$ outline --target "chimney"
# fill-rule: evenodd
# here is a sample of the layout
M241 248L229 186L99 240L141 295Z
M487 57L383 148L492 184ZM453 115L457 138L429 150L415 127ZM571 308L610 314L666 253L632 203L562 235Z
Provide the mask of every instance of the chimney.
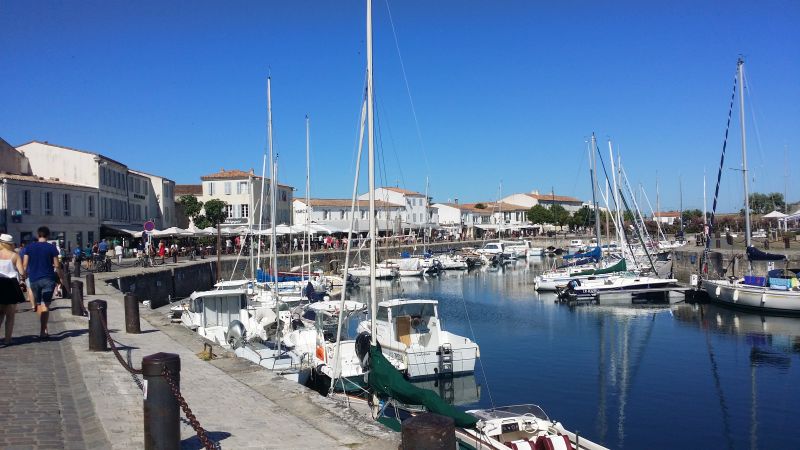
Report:
M455 205L458 205L459 203L459 202L458 198L455 198L454 201Z

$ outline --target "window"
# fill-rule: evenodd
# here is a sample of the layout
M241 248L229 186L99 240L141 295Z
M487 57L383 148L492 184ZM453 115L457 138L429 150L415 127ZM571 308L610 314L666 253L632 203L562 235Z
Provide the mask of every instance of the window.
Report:
M224 185L224 191L225 195L229 195L232 193L231 188L231 183L229 182L225 182Z
M330 220L331 218L331 212L327 210L326 210L324 211L323 212L323 220Z
M281 194L281 200L285 202L286 200L287 202L287 195L286 191L282 191Z
M128 190L132 192L133 190L133 178L129 177L128 180Z
M339 219L341 220L345 219L345 211L343 210L341 211L339 211Z
M360 211L362 220L366 220L368 217L368 211L364 210L362 210L363 211Z
M234 216L234 209L233 205L225 205L225 207L226 217L231 218L235 217Z
M144 206L144 220L148 220L149 219L148 208L147 206Z
M31 213L31 195L30 190L25 190L23 191L22 202L22 206L23 214L30 215Z
M237 182L237 194L244 194L249 193L249 191L248 186L249 188L248 182L241 181L243 182Z
M245 204L241 204L243 205L240 205L240 217L244 218L248 218L249 216L249 205Z
M89 217L94 217L95 213L95 197L91 195L88 198L88 209L87 207Z
M64 193L63 196L63 215L66 216L70 216L71 214L71 201L70 194L68 193Z
M94 231L87 231L87 244L92 244L94 241Z
M53 201L52 192L45 192L44 195L44 214L47 215L52 215L53 213Z

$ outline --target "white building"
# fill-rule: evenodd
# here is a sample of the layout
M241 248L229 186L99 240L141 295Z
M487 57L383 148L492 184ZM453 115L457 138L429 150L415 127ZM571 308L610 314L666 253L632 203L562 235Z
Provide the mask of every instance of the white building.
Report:
M674 225L675 222L679 220L680 216L680 212L676 211L668 211L664 212L657 212L653 214L653 220L662 223L660 224Z
M167 228L175 225L173 196L163 196L164 184L170 192L174 189L174 182L164 178L132 171L124 164L98 153L36 141L32 141L16 148L27 159L32 173L54 181L95 188L98 193L97 204L89 204L86 211L95 211L99 218L99 224L113 229L141 229L145 220L154 220L157 229ZM159 179L160 186L156 189L152 188L153 178ZM137 205L142 207L142 216L132 214L137 210ZM151 184L137 192L136 185ZM155 191L162 192L159 196Z
M339 230L346 230L350 228L352 218L351 211L351 199L322 199L310 199L310 215L312 223L329 226ZM405 207L397 204L376 200L375 204L376 210L376 222L379 232L390 231L396 234L401 214L405 212ZM369 200L359 200L356 202L355 219L353 227L353 232L369 232ZM305 199L294 199L294 224L301 225L305 224L309 210Z
M483 229L487 227L491 227L496 221L494 213L497 209L497 204L488 202L486 203L467 203L463 204L455 203L433 203L432 208L436 208L439 225L443 228L454 230L460 233L464 233L467 238L475 238L478 234L475 229Z
M261 213L261 227L269 227L271 222L270 195L270 180L266 179L264 189L264 206L262 214L260 199L262 191L262 177L255 175L252 169L248 172L234 169L230 170L221 169L219 172L207 175L201 177L202 185L202 194L197 196L199 201L206 202L212 199L219 199L226 203L227 218L224 224L253 225L258 226L258 217ZM278 191L276 213L276 224L291 224L292 219L293 187L286 185L278 184Z
M547 207L551 205L559 205L565 208L568 212L572 213L584 206L583 201L573 197L551 194L540 194L535 190L529 193L520 193L512 194L501 199L501 202L525 207L529 209L538 204Z
M404 210L400 211L398 221L393 231L396 233L403 233L403 230L420 230L428 228L438 223L438 219L435 214L435 210L430 208L429 202L425 195L412 191L395 187L383 187L375 189L375 199L390 204L401 206ZM369 192L359 196L359 200L369 200Z
M51 230L51 238L61 240L67 249L99 238L99 222L96 209L98 198L98 190L92 187L63 182L32 175L28 160L10 144L0 138L0 232L11 234L17 242L29 242L36 239L36 230L43 225L47 225Z

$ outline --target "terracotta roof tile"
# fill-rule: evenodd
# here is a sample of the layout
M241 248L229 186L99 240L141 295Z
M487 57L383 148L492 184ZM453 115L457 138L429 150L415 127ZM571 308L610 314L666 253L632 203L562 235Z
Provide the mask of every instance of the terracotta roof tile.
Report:
M0 178L22 181L45 184L69 186L86 188L97 189L96 187L85 185L78 184L74 183L64 182L56 179L40 177L39 176L29 175L9 174L0 172Z
M680 212L676 211L666 211L664 212L658 212L654 213L654 217L659 217L666 218L673 217L677 218L680 217Z
M176 184L174 190L175 196L190 195L199 196L203 194L202 188L202 184Z
M413 191L404 189L397 187L382 187L382 190L383 189L411 196L417 196L424 197L424 195L420 193Z
M567 196L546 194L540 194L526 193L526 195L537 200L545 201L566 202L583 202L576 198Z
M251 176L254 178L262 178L258 176L251 173L236 169L226 170L223 167L219 172L207 175L201 176L201 180L205 181L209 180L228 179L246 179Z
M322 206L333 207L342 207L351 208L351 199L330 199L312 198L310 201L312 207ZM403 206L380 200L375 200L376 208L404 208ZM358 200L356 205L360 208L369 208L369 200ZM305 199L297 198L294 200L305 204Z

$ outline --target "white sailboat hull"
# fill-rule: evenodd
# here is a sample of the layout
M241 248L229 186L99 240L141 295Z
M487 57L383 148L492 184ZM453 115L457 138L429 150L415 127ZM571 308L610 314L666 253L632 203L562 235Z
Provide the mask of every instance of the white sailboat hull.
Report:
M773 312L793 314L800 314L800 291L785 291L756 286L744 285L737 280L732 282L727 280L703 280L703 288L711 300L717 303L738 307Z

